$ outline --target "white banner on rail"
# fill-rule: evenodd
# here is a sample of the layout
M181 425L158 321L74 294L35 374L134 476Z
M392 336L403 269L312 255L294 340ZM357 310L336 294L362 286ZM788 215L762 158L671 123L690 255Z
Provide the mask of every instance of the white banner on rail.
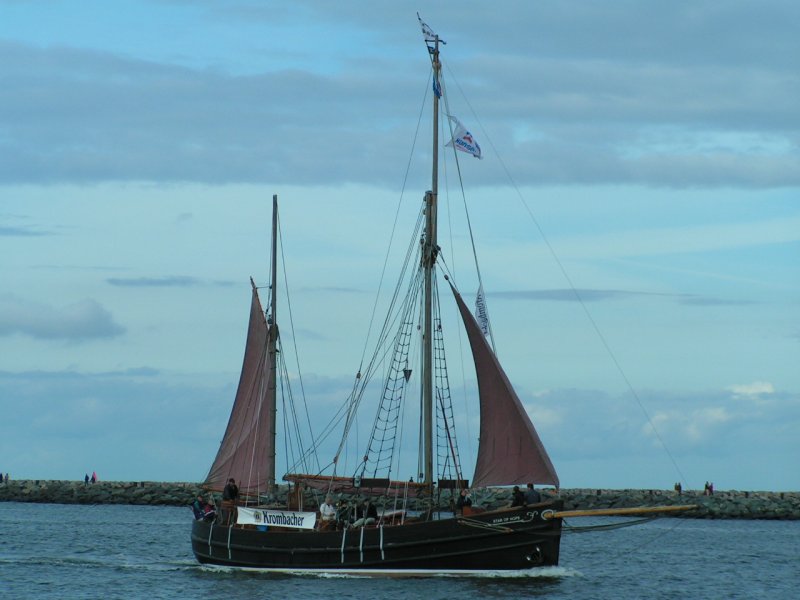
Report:
M316 513L312 512L306 512L284 511L238 507L237 524L242 524L275 526L302 529L313 529L316 521Z

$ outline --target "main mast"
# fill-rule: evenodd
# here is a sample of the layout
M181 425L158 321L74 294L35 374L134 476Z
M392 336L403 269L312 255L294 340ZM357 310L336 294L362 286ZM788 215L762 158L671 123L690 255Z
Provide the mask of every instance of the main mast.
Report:
M435 416L434 409L433 336L433 277L436 258L438 252L437 237L438 156L438 138L440 74L441 66L439 58L439 44L443 42L434 33L432 46L427 46L431 55L433 71L433 120L432 181L431 190L425 194L425 212L426 216L424 244L422 257L424 276L423 370L423 417L424 483L432 492L433 478L433 421Z
M277 234L278 211L277 195L273 195L272 233L271 244L271 282L270 287L271 293L269 327L267 340L268 348L269 371L267 397L268 406L271 414L269 435L271 439L271 456L267 463L267 471L266 476L268 493L273 494L275 487L275 463L277 407L277 341L278 337L277 316Z

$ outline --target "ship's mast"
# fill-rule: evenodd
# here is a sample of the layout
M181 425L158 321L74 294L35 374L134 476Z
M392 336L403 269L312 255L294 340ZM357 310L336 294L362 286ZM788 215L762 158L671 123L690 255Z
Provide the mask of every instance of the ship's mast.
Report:
M276 438L277 404L277 341L278 337L277 314L277 232L278 214L277 195L273 195L271 266L271 285L270 314L268 336L268 349L269 370L267 397L268 405L271 411L270 430L272 455L269 460L266 474L268 493L273 494L275 487L275 460Z
M439 48L440 40L438 36L434 36L432 47L428 46L431 56L434 80L433 111L432 186L425 196L425 210L426 218L424 243L422 257L424 273L424 305L422 382L423 380L423 418L424 482L432 492L433 480L433 435L434 405L433 340L433 272L438 251L437 238L438 155L439 94L435 91L439 88L441 64L439 60Z

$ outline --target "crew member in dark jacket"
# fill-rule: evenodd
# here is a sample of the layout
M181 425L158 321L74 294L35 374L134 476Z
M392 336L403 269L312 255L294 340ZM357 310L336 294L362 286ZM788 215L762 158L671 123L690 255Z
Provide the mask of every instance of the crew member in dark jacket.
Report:
M193 512L196 520L204 519L205 513L205 503L202 495L198 495L192 505Z
M227 500L234 501L238 499L239 495L239 490L233 478L229 478L228 482L223 491L223 500Z
M464 507L471 507L472 501L468 492L466 489L462 489L459 497L456 503L456 506L459 512L463 513Z
M233 478L230 478L223 490L223 494L222 511L223 515L222 522L225 525L229 525L236 522L237 516L236 500L239 498L239 489Z
M519 486L514 486L513 490L512 497L511 507L519 507L525 505L525 499L523 493L520 491Z
M536 504L542 501L541 495L538 491L534 489L534 485L531 483L527 483L527 490L525 494L525 503L530 505L531 504Z

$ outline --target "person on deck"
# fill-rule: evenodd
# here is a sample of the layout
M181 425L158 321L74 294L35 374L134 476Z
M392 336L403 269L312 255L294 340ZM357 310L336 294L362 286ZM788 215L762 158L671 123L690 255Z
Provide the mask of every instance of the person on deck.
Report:
M346 528L351 520L351 515L352 513L351 508L348 503L344 499L340 499L336 506L336 525L337 529Z
M472 503L471 497L466 489L462 489L459 498L457 499L456 506L459 512L463 513L463 509L466 507L471 507Z
M533 483L527 483L527 490L525 494L525 504L536 504L542 502L541 494L535 489Z
M239 496L239 489L234 479L230 478L224 488L221 509L221 522L225 525L229 525L236 522L237 518L237 513L236 502Z
M192 505L192 509L196 520L204 519L205 513L205 503L202 495L198 495Z
M324 502L320 506L321 528L327 528L331 526L335 520L336 516L336 507L334 506L332 496L327 495Z
M239 489L234 479L230 478L227 483L223 490L223 500L226 500L234 502L238 499L239 495Z
M520 507L525 505L525 499L523 494L520 490L519 486L514 486L512 494L512 501L509 507Z

